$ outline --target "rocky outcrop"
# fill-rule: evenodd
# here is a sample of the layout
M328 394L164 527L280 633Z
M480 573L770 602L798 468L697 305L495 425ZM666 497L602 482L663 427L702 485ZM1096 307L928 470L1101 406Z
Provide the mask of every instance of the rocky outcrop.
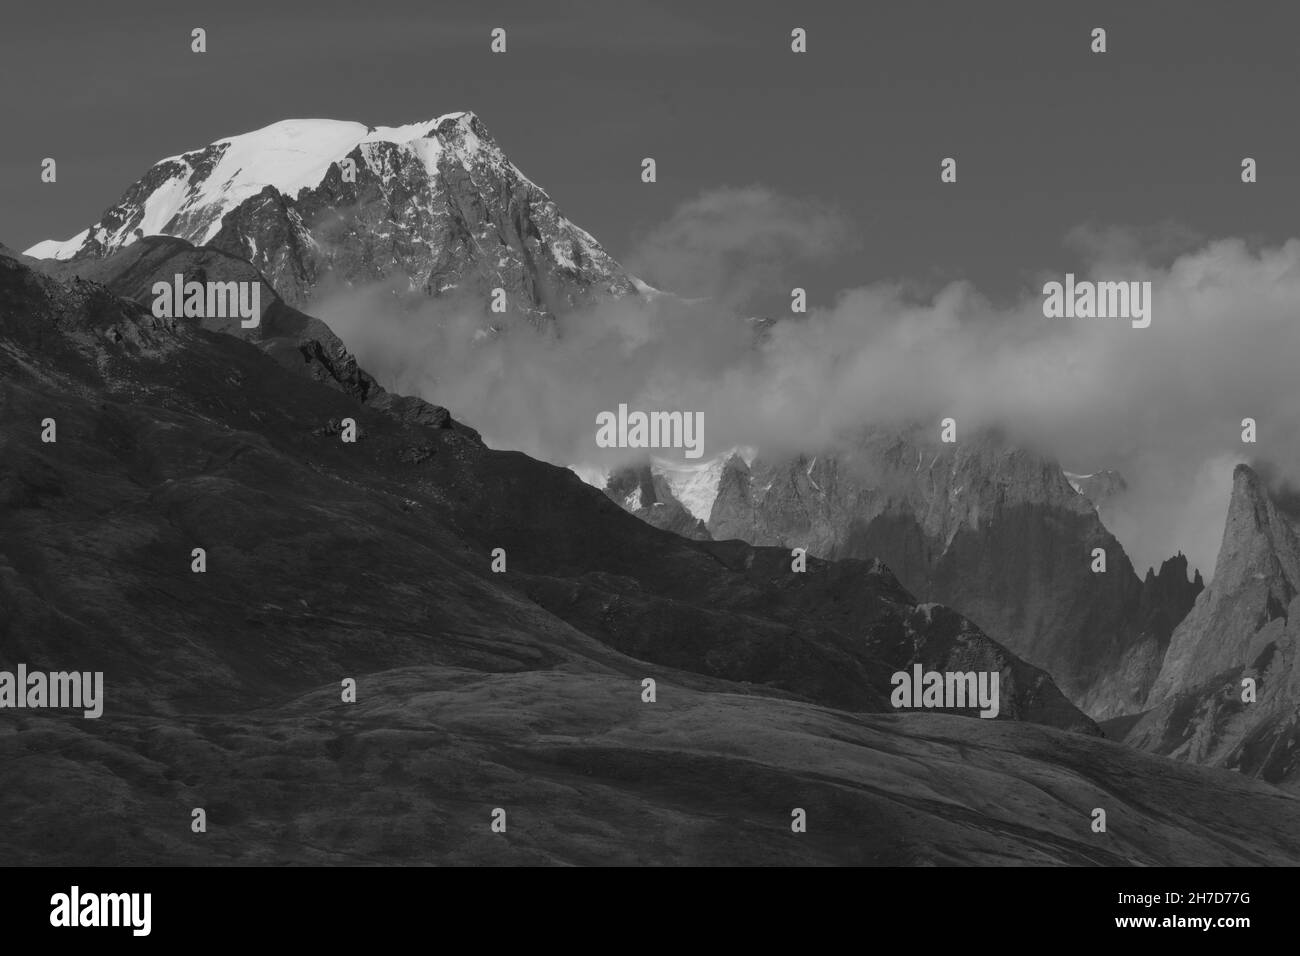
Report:
M737 454L728 460L707 525L714 539L737 538L754 543L806 548L827 558L880 557L912 593L959 609L1025 659L1049 671L1070 698L1097 720L1140 711L1160 666L1172 629L1191 606L1201 584L1187 581L1185 560L1173 559L1143 583L1119 543L1102 524L1091 501L1073 488L1057 464L987 433L950 445L927 439L912 431L870 429L823 453L771 460L760 455L748 464ZM1092 572L1093 550L1099 548L1106 554L1106 573Z
M619 469L610 475L603 489L610 498L635 516L655 527L696 540L712 540L705 522L692 514L674 494L670 484L664 475L653 472L649 464Z
M1258 475L1244 464L1234 471L1233 489L1214 579L1176 630L1147 702L1149 710L1124 738L1134 746L1193 762L1231 768L1279 784L1296 785L1300 778L1300 643L1300 536L1276 506Z
M1245 663L1256 633L1278 618L1286 618L1291 602L1300 591L1300 540L1290 522L1278 511L1256 473L1244 464L1234 470L1232 493L1214 579L1176 631L1146 705L1157 706L1179 688L1192 687L1232 667Z

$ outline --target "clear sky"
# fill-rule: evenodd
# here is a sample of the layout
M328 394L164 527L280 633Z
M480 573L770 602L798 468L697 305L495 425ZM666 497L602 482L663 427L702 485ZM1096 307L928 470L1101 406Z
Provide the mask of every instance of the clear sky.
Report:
M647 0L418 2L211 3L206 2L28 3L6 11L0 54L5 93L0 111L0 242L21 249L43 238L67 238L91 222L157 159L287 117L326 117L395 126L466 108L477 112L515 163L619 258L676 206L709 188L761 184L784 196L830 203L850 220L857 244L817 265L805 281L814 303L843 288L894 276L930 283L965 276L996 297L1024 288L1040 270L1064 271L1073 261L1062 237L1076 225L1179 225L1196 233L1278 239L1294 234L1294 198L1300 185L1300 126L1295 121L1298 7L1285 3L1093 2L651 2ZM1247 189L1239 181L1240 158L1258 159L1260 183ZM939 183L939 162L946 155L959 159L957 184ZM656 157L660 181L647 186L638 179L642 156ZM48 155L59 160L57 185L39 183L40 161ZM508 53L489 53L489 30L508 30ZM1093 26L1108 29L1108 53L1089 53ZM809 53L790 53L790 29L807 29ZM190 53L190 29L207 29L208 53Z

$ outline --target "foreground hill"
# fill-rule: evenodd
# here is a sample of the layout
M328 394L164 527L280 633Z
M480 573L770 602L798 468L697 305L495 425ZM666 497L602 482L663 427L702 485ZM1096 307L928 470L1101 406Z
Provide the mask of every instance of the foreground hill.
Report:
M505 674L433 666L372 673L361 680L356 705L340 704L336 686L237 713L186 713L168 721L133 714L99 722L25 717L20 731L0 735L6 780L0 807L8 824L0 841L5 860L16 863L344 864L475 864L1242 865L1294 865L1300 862L1300 802L1254 780L1141 754L1109 741L1030 724L935 715L853 715L806 703L694 686L666 677L654 705L640 703L638 682L616 675L541 668ZM190 833L190 810L207 809L208 833ZM1107 811L1107 833L1091 832L1093 808ZM791 832L793 809L806 810L807 832ZM506 833L489 829L495 808L506 810Z

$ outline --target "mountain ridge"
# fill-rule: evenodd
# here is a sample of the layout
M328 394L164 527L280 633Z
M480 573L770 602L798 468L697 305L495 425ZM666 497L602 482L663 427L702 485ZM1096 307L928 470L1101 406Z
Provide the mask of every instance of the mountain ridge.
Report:
M1160 667L1170 635L1204 585L1197 573L1189 580L1187 562L1180 554L1140 578L1120 543L1104 525L1095 502L1051 459L1012 445L994 430L949 445L928 437L916 427L868 426L817 452L769 456L753 449L728 455L720 470L705 462L687 474L661 463L624 469L606 477L605 491L613 500L651 524L694 537L744 540L757 545L806 548L808 553L830 559L878 557L891 567L912 594L958 608L1019 655L1050 672L1074 703L1099 720L1140 712ZM684 502L709 506L702 529ZM1106 572L1091 571L1096 547L1106 553ZM697 475L710 475L712 496L694 485ZM1123 480L1105 471L1109 488Z

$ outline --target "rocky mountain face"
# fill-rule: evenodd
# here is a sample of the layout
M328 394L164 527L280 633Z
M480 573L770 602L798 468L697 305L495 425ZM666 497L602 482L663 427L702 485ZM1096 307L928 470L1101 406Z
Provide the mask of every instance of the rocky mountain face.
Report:
M1214 579L1173 634L1163 665L1149 695L1146 713L1125 738L1135 746L1194 762L1226 767L1279 784L1295 785L1300 778L1300 671L1297 661L1300 608L1300 536L1286 516L1279 511L1256 472L1242 464L1235 470L1232 494ZM1254 683L1254 701L1250 697L1246 680Z
M1234 472L1232 493L1213 583L1203 594L1177 632L1147 703L1159 704L1177 688L1194 685L1244 660L1253 633L1275 620L1287 618L1287 609L1300 589L1300 541L1289 520L1279 512L1257 474L1249 466L1239 465Z
M672 485L667 476L646 464L616 470L607 477L603 490L613 500L636 517L655 527L697 540L712 540L704 521L691 513L674 493Z
M1076 490L1055 463L987 434L951 445L928 440L914 431L870 429L821 454L776 458L731 456L719 470L713 499L697 497L708 508L706 528L714 539L738 538L754 544L804 548L827 559L880 557L917 596L959 608L1019 655L1052 673L1069 698L1098 720L1140 711L1158 671L1172 630L1190 608L1202 585L1198 575L1189 582L1186 560L1180 555L1139 579L1119 542L1105 529L1091 500ZM1091 569L1095 547L1106 552L1107 571L1095 574ZM643 504L632 511L653 520Z
M379 286L396 294L446 298L489 317L492 289L505 289L508 312L543 320L603 296L638 295L638 284L590 235L562 216L552 199L508 160L477 116L466 111L395 129L324 120L290 120L160 161L91 227L69 240L41 242L27 251L33 257L59 260L104 258L150 235L171 236L212 247L253 263L287 304L302 308L331 289Z

